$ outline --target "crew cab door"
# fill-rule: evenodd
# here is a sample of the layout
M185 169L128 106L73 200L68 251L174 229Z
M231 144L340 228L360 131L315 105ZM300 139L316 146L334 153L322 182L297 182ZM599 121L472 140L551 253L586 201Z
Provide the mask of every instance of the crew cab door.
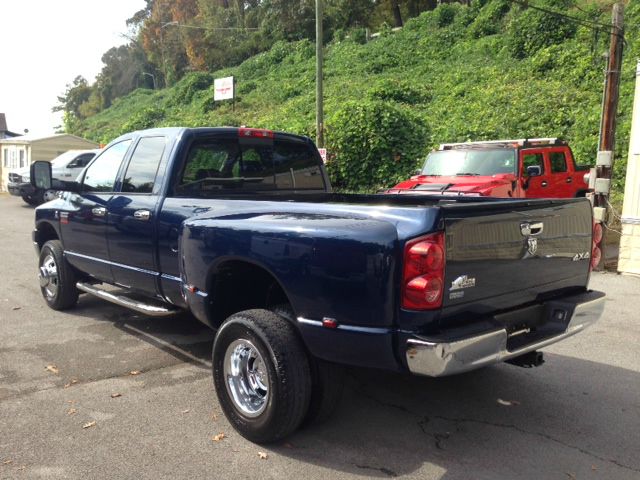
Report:
M131 140L126 139L105 149L89 166L85 172L81 184L80 193L71 195L69 199L72 207L67 211L59 211L61 233L65 251L65 255L70 263L80 270L106 282L112 282L113 278L110 262L106 235L107 215L107 207L115 189L117 174L131 144Z
M549 196L553 198L569 198L575 196L576 187L573 183L573 174L567 154L567 150L564 146L559 148L550 148L546 150L549 169L548 181L549 183Z
M133 152L117 184L117 190L107 204L108 216L107 237L114 280L117 284L152 294L157 292L157 277L159 276L156 259L157 247L156 243L157 209L160 198L160 182L156 180L158 171L168 140L163 136L141 137L134 147Z

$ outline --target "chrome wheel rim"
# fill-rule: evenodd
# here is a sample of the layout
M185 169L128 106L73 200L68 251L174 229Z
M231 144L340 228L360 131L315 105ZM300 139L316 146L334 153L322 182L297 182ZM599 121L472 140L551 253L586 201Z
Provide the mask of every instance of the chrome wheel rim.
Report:
M265 410L269 397L269 376L267 367L261 354L251 341L244 339L238 339L231 343L226 349L223 368L226 388L237 410L247 417L257 417Z
M59 278L57 270L57 265L55 259L52 254L48 254L41 263L39 277L41 287L47 298L48 299L52 299L57 295L59 287Z

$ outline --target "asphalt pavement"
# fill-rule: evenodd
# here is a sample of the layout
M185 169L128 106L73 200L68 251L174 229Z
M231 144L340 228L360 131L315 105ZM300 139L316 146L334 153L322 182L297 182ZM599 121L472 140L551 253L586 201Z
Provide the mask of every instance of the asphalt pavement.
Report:
M213 333L187 315L162 319L148 318L83 294L76 309L66 312L51 311L42 300L36 276L37 262L30 238L35 212L16 197L0 196L0 479L144 479L289 478L322 479L403 477L425 479L640 479L640 279L607 273L593 274L591 287L608 293L606 313L599 323L583 333L545 349L546 362L541 368L527 369L502 364L455 377L439 379L420 378L360 369L349 370L345 395L335 415L328 422L301 430L280 444L265 446L254 445L236 434L222 414L213 390L209 364Z

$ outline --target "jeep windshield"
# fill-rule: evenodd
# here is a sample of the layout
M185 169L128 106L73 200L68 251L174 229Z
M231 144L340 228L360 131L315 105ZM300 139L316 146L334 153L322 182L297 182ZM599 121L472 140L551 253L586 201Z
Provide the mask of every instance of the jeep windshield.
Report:
M516 152L512 149L457 149L431 152L428 156L421 171L421 175L434 176L489 176L497 174L516 174Z

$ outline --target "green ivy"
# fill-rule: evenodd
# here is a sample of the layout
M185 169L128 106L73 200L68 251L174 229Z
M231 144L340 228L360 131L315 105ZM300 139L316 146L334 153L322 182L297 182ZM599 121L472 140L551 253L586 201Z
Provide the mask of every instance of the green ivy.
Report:
M374 190L388 186L404 178L409 170L416 168L416 159L420 158L429 142L426 129L420 120L406 110L389 103L378 101L351 101L343 105L331 118L327 126L327 142L332 155L327 167L336 188L350 190Z

